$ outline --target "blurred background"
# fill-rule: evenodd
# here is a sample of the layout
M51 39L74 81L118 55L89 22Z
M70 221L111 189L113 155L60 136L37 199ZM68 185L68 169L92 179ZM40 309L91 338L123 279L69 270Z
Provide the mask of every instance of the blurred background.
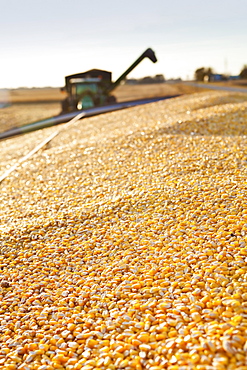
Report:
M152 0L127 0L123 1L109 0L102 1L94 0L89 1L83 0L23 0L19 2L15 0L0 1L1 8L0 17L0 48L1 52L0 65L0 88L37 87L59 87L64 85L64 76L94 68L112 71L114 80L149 46L156 52L158 62L154 65L145 59L127 78L140 78L146 76L163 74L166 80L175 79L190 80L194 78L196 70L201 67L212 68L215 73L237 76L247 62L247 29L246 24L247 4L246 0L208 0L207 2L199 0Z

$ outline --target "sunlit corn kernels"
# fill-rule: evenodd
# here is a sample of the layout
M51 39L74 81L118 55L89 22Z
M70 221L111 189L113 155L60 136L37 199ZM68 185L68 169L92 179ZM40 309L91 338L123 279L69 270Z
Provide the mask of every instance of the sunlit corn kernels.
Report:
M106 369L167 370L196 369L235 369L246 370L247 336L247 269L246 265L247 251L247 150L247 111L246 94L212 93L200 93L84 120L71 126L52 141L49 147L37 153L1 184L0 235L0 370ZM54 128L41 131L0 143L3 164L12 164L51 132Z

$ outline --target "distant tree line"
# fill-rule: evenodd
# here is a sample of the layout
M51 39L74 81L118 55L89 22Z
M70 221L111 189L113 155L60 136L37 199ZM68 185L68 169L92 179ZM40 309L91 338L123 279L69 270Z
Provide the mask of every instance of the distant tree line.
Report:
M200 81L213 81L218 79L222 80L226 80L230 77L229 76L222 74L216 74L211 67L205 68L206 67L201 67L196 70L194 74L195 78L195 80ZM240 79L247 79L247 65L245 65L241 71L238 77Z
M210 66L209 68L201 67L202 68L198 68L195 72L195 79L198 81L204 81L209 79L209 76L213 74L213 70Z
M146 84L159 83L163 83L165 82L165 78L163 74L158 74L154 76L148 76L138 79L128 79L126 80L126 84Z
M247 65L245 65L239 75L241 79L247 79Z

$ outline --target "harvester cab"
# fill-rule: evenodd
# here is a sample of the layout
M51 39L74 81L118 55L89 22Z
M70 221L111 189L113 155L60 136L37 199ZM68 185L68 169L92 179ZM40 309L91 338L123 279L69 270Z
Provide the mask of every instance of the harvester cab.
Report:
M83 110L95 107L108 105L116 103L116 98L111 93L141 61L147 57L154 63L157 61L156 57L152 49L148 48L115 82L112 82L112 75L109 71L94 69L81 73L70 75L65 77L65 87L60 90L66 91L67 97L62 102L62 113L73 112L79 110Z

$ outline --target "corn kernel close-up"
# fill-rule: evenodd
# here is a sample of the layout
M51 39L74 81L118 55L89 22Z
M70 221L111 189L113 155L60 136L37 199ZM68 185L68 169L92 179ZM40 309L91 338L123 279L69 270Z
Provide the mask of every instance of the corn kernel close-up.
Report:
M46 146L18 166L0 185L0 370L116 370L120 369L133 370L247 370L247 103L247 94L218 92L202 92L81 120L66 128ZM1 163L0 176L58 128L53 127L0 142Z

